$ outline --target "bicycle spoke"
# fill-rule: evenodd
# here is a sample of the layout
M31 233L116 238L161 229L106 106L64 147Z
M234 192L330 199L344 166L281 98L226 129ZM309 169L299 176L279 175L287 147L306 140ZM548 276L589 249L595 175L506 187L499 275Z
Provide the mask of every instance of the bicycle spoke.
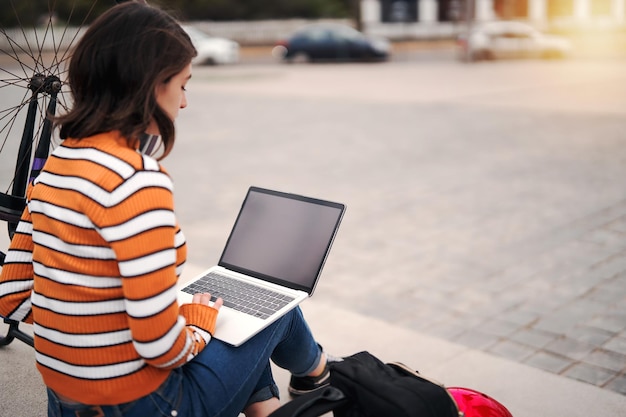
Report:
M5 119L10 118L6 123L0 130L0 135L6 133L2 142L0 145L0 154L4 148L9 138L9 134L12 130L15 123L17 119L17 116L22 109L29 103L27 96L31 96L30 92L26 91L22 99L19 104L0 111L0 121L4 121Z
M34 67L29 66L25 61L20 58L20 53L31 57L31 53L17 42L14 37L9 35L5 29L0 29L0 34L4 35L5 39L9 44L11 51L10 52L4 49L0 49L0 50L4 55L13 59L17 63L18 63L23 72L26 78L26 74L34 72Z
M86 14L83 16L82 20L78 26L79 29L75 31L73 35L68 34L68 29L71 27L70 22L75 12L75 4L73 5L71 10L67 19L67 23L64 27L64 29L58 42L54 42L56 48L54 51L54 58L59 61L54 62L57 66L64 62L68 59L68 53L75 42L78 39L81 29L87 25L88 20L93 14L97 1L97 0L91 3L91 6ZM68 47L63 47L64 40L66 39L66 35L71 37L68 42ZM49 24L53 38L54 38L54 28ZM65 48L62 54L60 48Z
M24 67L26 64L19 57L18 53L13 45L17 46L22 53L27 55L31 59L34 61L34 56L32 52L33 50L31 46L30 42L26 33L20 16L18 12L15 7L14 1L11 0L11 7L14 13L19 28L26 47L21 46L15 39L7 36L7 40L11 43L11 47L15 54L14 56L16 60L20 65L24 71L25 76L28 73ZM32 70L35 68L28 68Z

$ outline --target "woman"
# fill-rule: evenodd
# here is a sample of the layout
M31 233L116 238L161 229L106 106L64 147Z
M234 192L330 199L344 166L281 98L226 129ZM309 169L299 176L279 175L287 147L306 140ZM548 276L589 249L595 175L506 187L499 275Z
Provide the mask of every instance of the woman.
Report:
M191 75L191 59L197 54L188 36L171 16L156 8L131 1L111 8L91 25L75 49L69 68L68 79L74 99L73 110L56 120L63 142L53 152L42 172L27 192L27 207L8 251L0 282L0 315L34 324L37 366L48 389L48 416L236 416L242 411L248 416L266 416L279 406L278 391L271 374L269 359L292 373L290 391L301 393L322 386L328 375L328 360L312 336L298 308L237 349L211 339L222 300L210 303L210 294L195 294L192 303L178 307L176 284L186 257L186 244L174 213L171 179L155 158L142 153L142 138L160 136L164 157L173 149L177 111L186 107L185 87Z

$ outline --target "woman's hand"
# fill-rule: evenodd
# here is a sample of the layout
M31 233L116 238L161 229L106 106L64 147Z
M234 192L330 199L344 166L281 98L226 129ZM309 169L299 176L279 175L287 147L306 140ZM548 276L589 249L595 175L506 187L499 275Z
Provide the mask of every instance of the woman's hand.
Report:
M219 310L223 304L223 299L221 298L217 298L213 303L213 305L211 305L211 297L210 293L198 293L193 295L192 302L193 303L201 304L213 307L217 310Z

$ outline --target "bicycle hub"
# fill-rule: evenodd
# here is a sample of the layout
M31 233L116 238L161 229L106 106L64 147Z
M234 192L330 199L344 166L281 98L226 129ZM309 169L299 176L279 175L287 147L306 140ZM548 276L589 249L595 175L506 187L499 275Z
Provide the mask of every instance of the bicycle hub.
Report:
M55 96L61 91L62 84L60 79L54 75L45 76L40 73L36 73L31 79L29 83L29 88L33 93L37 94L43 92Z

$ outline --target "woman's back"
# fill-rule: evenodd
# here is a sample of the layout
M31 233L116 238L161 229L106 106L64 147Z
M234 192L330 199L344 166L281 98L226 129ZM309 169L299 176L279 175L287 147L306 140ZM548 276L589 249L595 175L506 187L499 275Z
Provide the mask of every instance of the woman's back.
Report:
M156 389L170 373L156 366L146 367L143 357L159 357L166 353L157 349L155 341L174 327L178 327L175 288L176 266L184 263L185 245L180 244L173 250L177 232L180 242L184 242L173 213L170 179L154 159L140 155L114 132L78 141L69 139L57 148L29 194L29 206L33 228L33 260L35 279L32 300L38 365L47 385L62 393L75 386L84 394L90 392L93 403L124 402L120 392L132 399ZM159 362L167 368L171 357ZM113 398L106 398L106 392L116 392ZM133 340L147 343L140 348Z

